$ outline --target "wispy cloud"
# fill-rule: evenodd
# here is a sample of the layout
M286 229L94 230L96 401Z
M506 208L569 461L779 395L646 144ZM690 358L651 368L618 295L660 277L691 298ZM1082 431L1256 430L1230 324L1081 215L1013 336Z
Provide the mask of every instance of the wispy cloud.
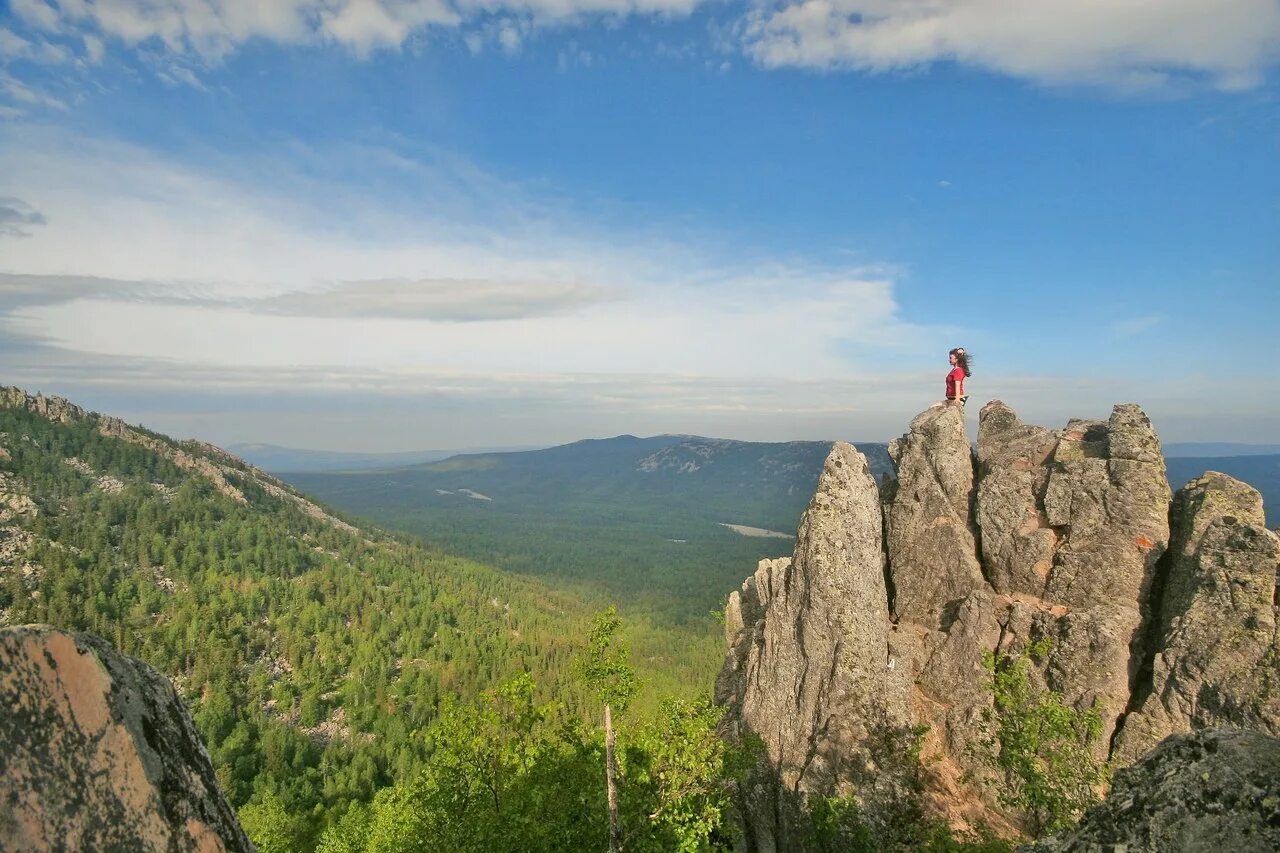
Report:
M674 376L839 377L866 351L909 349L935 333L904 321L894 295L900 272L891 265L825 265L743 249L677 225L669 233L646 218L579 208L499 180L455 158L420 159L405 151L368 149L358 176L322 175L325 153L289 147L279 158L218 173L213 159L197 170L132 146L66 138L46 130L21 130L0 139L0 156L13 165L11 193L38 204L48 224L8 247L0 268L0 318L8 332L62 351L239 369L250 366L441 368L487 373L568 374L590 369L614 374L662 373ZM372 193L369 188L394 182L396 192Z
M1243 89L1259 83L1263 70L1280 56L1280 5L1272 0L1224 0L1210 4L1196 0L1080 2L1076 0L1023 0L1013 4L999 0L786 0L751 12L743 31L748 52L764 67L799 67L887 72L949 61L1049 84L1102 84L1129 89L1158 88L1180 80L1205 80L1220 89Z
M1114 335L1121 337L1133 337L1141 334L1163 323L1166 319L1164 315L1152 314L1122 319L1111 323L1110 328Z
M997 0L758 0L744 11L699 0L228 0L13 0L11 7L21 27L0 29L0 53L47 63L100 63L109 45L145 52L156 74L173 84L201 87L205 72L256 39L281 45L336 45L361 60L381 51L398 51L445 33L460 39L476 54L491 46L514 54L540 29L615 24L630 17L663 20L687 17L703 7L716 9L708 53L719 64L718 50L743 51L764 68L795 67L880 73L951 62L1047 84L1089 84L1133 92L1206 85L1229 91L1255 87L1280 56L1280 5L1273 0L1166 0L1157 4L1148 0L1026 0L1013 4ZM571 49L558 55L561 65L590 56ZM63 102L45 97L40 103L56 108Z
M38 227L46 224L46 219L42 214L34 210L22 200L14 197L0 196L0 237L20 237L29 236L31 227Z
M500 372L419 367L213 366L180 361L81 354L57 349L9 350L13 338L0 336L0 357L6 383L66 395L81 403L178 436L194 436L221 443L264 441L296 446L304 435L309 446L354 450L398 450L511 443L554 443L624 433L693 433L758 440L835 439L882 441L902 433L912 416L933 402L937 374L915 371L857 374L840 378L679 376L664 373ZM1249 407L1250 380L1191 375L1147 382L1140 401L1166 441L1220 436L1243 441L1263 441L1280 427L1275 407ZM1011 402L1024 421L1057 428L1073 417L1105 418L1114 403L1132 399L1132 380L1118 376L1105 379L1053 376L984 374L982 395Z
M595 284L568 282L491 281L454 279L420 279L416 280L377 280L347 283L317 291L291 293L243 304L251 310L292 316L342 318L349 317L415 319L464 322L507 320L569 313L622 295Z
M7 27L0 27L0 56L10 60L25 60L45 64L62 64L72 60L73 54L69 49L60 44L51 43L43 39L32 41L23 38Z
M501 46L512 50L528 28L634 16L681 16L689 14L701 0L275 0L266 3L255 0L88 0L53 5L44 0L14 0L14 12L34 28L52 34L103 37L131 46L154 42L173 55L194 56L205 62L218 62L250 40L261 39L283 44L339 44L362 58L377 50L399 50L411 37L436 29L453 30L468 27L481 34L488 30Z
M69 108L66 102L45 92L31 86L8 73L0 67L0 92L17 102L31 105L47 107L60 111L65 111Z

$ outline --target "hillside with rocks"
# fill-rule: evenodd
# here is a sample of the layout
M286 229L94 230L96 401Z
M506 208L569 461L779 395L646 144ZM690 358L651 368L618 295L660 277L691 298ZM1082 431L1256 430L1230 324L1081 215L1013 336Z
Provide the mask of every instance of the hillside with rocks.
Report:
M1209 473L1171 495L1158 436L1138 405L1116 405L1107 421L1073 420L1059 431L1023 424L1009 407L997 400L981 409L976 450L967 442L962 409L936 406L914 418L906 435L889 445L897 478L879 489L861 453L845 443L833 447L802 523L793 557L763 561L726 607L727 657L717 685L717 700L727 711L723 730L740 743L758 742L762 755L755 772L741 787L741 812L749 850L793 850L805 844L806 809L827 797L850 800L873 836L898 820L901 802L919 803L920 814L962 829L986 827L1010 838L1041 830L1042 820L1010 797L1009 746L992 733L1009 709L992 695L997 673L1025 678L1024 692L1055 698L1059 718L1083 721L1079 765L1125 767L1169 735L1220 725L1280 734L1276 587L1280 542L1266 526L1258 491L1225 475ZM1078 784L1085 794L1099 787L1100 777Z
M1093 853L1100 850L1151 851L1230 851L1234 853L1270 853L1280 848L1280 739L1250 729L1208 728L1169 737L1136 763L1119 771L1105 800L1089 809L1078 824L1026 848L1024 853Z

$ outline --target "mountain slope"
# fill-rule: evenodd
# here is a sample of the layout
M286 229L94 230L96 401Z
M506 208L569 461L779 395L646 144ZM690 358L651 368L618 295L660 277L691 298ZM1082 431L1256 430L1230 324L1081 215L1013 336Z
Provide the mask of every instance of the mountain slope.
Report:
M519 671L535 670L544 684L572 701L573 691L561 691L585 608L576 597L341 520L279 481L212 446L173 440L60 401L0 388L0 624L49 623L63 629L92 631L169 675L189 704L223 786L237 805L257 791L273 791L295 814L340 810L417 765L426 746L413 733L433 719L447 696L469 696Z

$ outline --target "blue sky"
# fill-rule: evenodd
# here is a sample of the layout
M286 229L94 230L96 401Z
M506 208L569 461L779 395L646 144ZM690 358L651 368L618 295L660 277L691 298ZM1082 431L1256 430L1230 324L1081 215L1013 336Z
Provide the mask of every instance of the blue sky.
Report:
M56 393L182 436L356 450L546 443L617 433L692 432L753 439L888 438L939 396L949 347L975 351L974 399L1004 399L1029 420L1057 427L1070 417L1105 417L1113 402L1141 402L1166 440L1278 440L1280 397L1272 392L1280 302L1280 1L998 3L993 0L783 0L768 4L656 0L12 0L0 13L0 381Z

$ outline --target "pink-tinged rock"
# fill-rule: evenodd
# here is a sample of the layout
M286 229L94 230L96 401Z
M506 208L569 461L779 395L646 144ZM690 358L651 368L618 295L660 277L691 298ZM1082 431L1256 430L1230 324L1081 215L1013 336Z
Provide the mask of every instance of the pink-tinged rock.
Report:
M117 652L103 640L88 634L70 634L48 626L24 626L0 630L0 775L0 850L78 850L253 851L232 809L217 785L212 765L184 706L167 679L146 664Z

